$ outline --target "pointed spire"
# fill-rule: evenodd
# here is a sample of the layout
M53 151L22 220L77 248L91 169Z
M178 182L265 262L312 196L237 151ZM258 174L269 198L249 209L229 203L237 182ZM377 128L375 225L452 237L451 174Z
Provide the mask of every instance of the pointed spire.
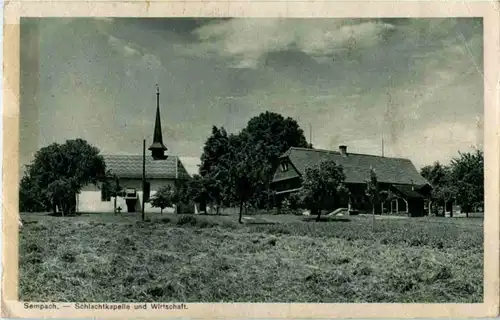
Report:
M165 145L163 144L160 113L159 102L159 87L160 86L156 85L157 105L156 116L154 129L153 144L147 149L152 151L152 156L154 160L166 159L164 153L167 149Z

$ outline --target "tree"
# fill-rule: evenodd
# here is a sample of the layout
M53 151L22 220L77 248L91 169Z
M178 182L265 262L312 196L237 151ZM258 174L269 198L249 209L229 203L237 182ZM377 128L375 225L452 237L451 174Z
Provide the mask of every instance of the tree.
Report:
M250 119L246 127L242 130L242 134L246 136L246 142L252 146L246 148L250 158L259 159L259 166L253 168L258 171L255 175L261 177L255 186L254 202L261 207L265 205L269 206L271 203L271 197L270 184L275 170L278 165L280 156L291 147L297 147L310 148L311 146L306 139L303 131L295 120L289 117L285 118L280 114L267 111Z
M232 191L228 196L239 205L239 217L238 222L242 223L243 208L254 195L256 184L259 177L258 174L263 171L258 169L260 161L253 156L256 155L248 151L251 145L248 141L248 136L244 133L237 135L232 135L229 137L230 145L230 150L228 162L230 164L228 172L229 183Z
M150 201L152 207L160 208L162 214L164 209L168 207L172 207L176 201L175 189L170 185L166 185L160 188L159 188L157 192L153 195Z
M267 111L250 119L246 126L242 131L249 136L251 142L262 142L269 149L262 149L262 151L267 151L268 161L270 161L279 156L291 147L302 147L307 148L311 145L307 142L303 131L295 120L289 117L285 118L280 114Z
M116 215L117 209L117 199L122 193L123 189L121 185L120 184L118 176L107 170L106 174L105 179L103 182L102 186L101 186L109 196L114 197L114 212Z
M185 205L189 204L192 200L190 196L189 186L188 182L181 180L177 180L174 186L173 204L175 205L176 213L182 213L183 207L183 205ZM181 209L181 211L178 210Z
M435 190L433 190L434 197L443 203L443 216L444 216L446 212L447 204L456 199L457 193L458 191L457 186L454 185L452 181L450 181L438 186ZM452 204L450 213L450 217L453 217L453 206Z
M211 134L208 138L205 143L201 157L201 162L199 170L201 178L204 177L215 172L219 171L221 163L221 158L226 157L229 152L229 139L228 135L226 131L223 127L219 128L213 125Z
M214 126L212 129L212 133L205 143L204 150L201 157L200 174L200 179L194 179L192 189L193 192L204 190L204 192L194 196L200 201L213 202L217 205L217 213L221 205L230 205L232 200L232 193L230 180L230 169L232 165L231 155L233 151L231 151L230 138L224 128L218 128Z
M452 159L449 166L442 166L439 162L435 162L432 166L427 166L421 169L422 176L428 180L434 188L431 194L432 199L443 203L443 214L446 209L447 204L451 201L456 201L460 206L467 216L474 206L482 204L484 196L484 159L482 150L476 150L473 152L463 153L459 151L459 156ZM453 215L453 206L450 214Z
M207 176L203 177L199 175L194 175L192 181L191 179L188 185L188 190L189 198L194 201L201 204L214 203L216 206L216 214L219 214L220 207L222 204L224 196L224 191L225 189L221 181L223 177L213 177L212 174L207 174ZM220 178L221 180L216 179Z
M21 180L20 184L19 199L19 208L20 212L40 212L50 210L51 204L50 200L44 195L29 175L25 174Z
M311 214L317 214L316 222L321 220L321 211L324 207L335 206L340 196L347 193L347 189L345 185L345 175L342 166L338 165L333 161L329 160L322 160L319 164L308 167L306 167L303 178L302 189L300 192L306 204L311 211Z
M454 198L455 194L451 179L450 172L450 168L441 164L441 163L437 161L430 165L426 166L421 169L421 175L430 183L433 188L430 196L429 207L430 210L434 201L443 203L443 217L446 210L446 204Z
M436 186L444 184L446 179L447 171L446 166L442 165L438 160L431 165L424 166L421 170L421 174L432 186Z
M220 209L224 202L228 190L224 185L223 181L217 179L217 176L210 175L204 179L204 187L207 191L207 195L209 200L216 205L216 214L220 214Z
M271 196L270 183L280 155L293 146L306 148L310 147L296 121L290 118L284 118L281 114L266 112L250 119L246 126L240 133L228 135L224 128L213 127L211 134L205 143L201 160L200 175L210 181L218 181L211 185L210 198L214 203L227 205L235 200L240 206L248 203L261 207L271 204ZM252 194L243 196L242 189ZM235 191L237 184L240 191Z
M28 167L25 182L29 181L41 202L49 200L52 206L52 210L56 213L57 206L63 215L73 210L76 204L76 196L86 184L96 184L104 179L105 175L105 163L103 158L99 153L99 149L89 144L84 140L80 139L68 140L63 144L54 143L37 151L34 159Z
M206 205L209 199L208 192L205 187L204 177L194 174L192 180L189 181L188 190L189 198L193 200L195 202L201 204Z
M373 219L375 219L375 210L377 206L380 202L380 195L381 191L379 188L378 179L374 169L370 167L370 176L366 183L366 194L368 198L369 198L372 205L372 209Z
M49 198L55 199L55 202L63 216L71 210L70 206L71 206L75 196L76 192L75 184L72 178L62 177L58 179L51 182L47 187L46 191Z
M451 183L456 187L456 198L464 213L465 211L467 218L468 215L476 205L481 205L484 201L484 156L482 150L476 150L473 152L463 153L459 152L459 156L451 160L450 170L451 178Z
M383 207L384 209L383 205L386 201L390 199L393 199L397 196L390 190L379 190L378 194L379 196L379 200L382 205L381 208L381 214L384 214Z
M289 195L288 200L289 204L291 209L295 210L299 208L301 204L301 200L299 192L294 192Z

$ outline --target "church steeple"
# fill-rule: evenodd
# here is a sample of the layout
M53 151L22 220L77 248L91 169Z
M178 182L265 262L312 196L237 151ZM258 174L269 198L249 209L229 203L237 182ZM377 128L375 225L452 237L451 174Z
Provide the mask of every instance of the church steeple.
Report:
M163 144L160 113L159 102L159 85L156 86L157 104L156 117L154 131L153 142L148 149L152 152L152 156L154 160L163 160L168 157L163 153L167 150L167 147Z

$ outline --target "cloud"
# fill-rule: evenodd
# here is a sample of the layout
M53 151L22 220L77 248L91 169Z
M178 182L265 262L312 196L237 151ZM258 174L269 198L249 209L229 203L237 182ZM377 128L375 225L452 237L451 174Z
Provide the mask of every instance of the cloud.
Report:
M482 138L483 90L482 23L466 19L355 19L243 19L217 20L204 24L164 20L155 22L133 19L112 21L89 19L57 20L44 20L40 29L39 78L37 85L40 146L71 137L81 137L98 146L106 153L140 153L143 138L151 139L156 105L155 84L159 82L161 89L161 110L164 139L170 154L199 157L212 125L224 126L231 132L240 131L251 117L268 110L297 119L309 139L309 123L313 130L314 146L336 150L339 144L347 144L352 152L380 154L381 135L385 135L386 155L409 157L418 165L448 158L472 144L480 143ZM388 103L388 91L393 103Z
M139 56L140 54L141 53L137 50L128 45L124 45L123 48L125 55L125 56L130 57Z
M164 68L160 59L156 54L149 52L148 48L142 47L135 42L119 38L109 34L108 37L108 43L113 51L114 55L117 54L125 59L121 59L115 56L117 60L123 62L124 70L125 75L129 78L136 78L140 72L150 72L155 79L158 79L158 73Z
M136 47L131 43L118 38L112 35L108 35L108 41L112 48L113 48L117 51L122 54L127 58L138 57L142 56L143 54L141 49Z
M158 69L162 67L162 63L158 58L157 56L149 53L145 53L141 58L141 62L145 65L146 65L146 68L150 70L154 70Z
M438 161L445 163L449 161L454 157L458 155L458 151L466 152L472 150L476 147L482 148L482 135L477 135L478 129L477 125L473 120L468 123L444 122L439 126L430 126L413 131L407 131L400 134L400 138L406 143L396 146L389 141L384 136L384 155L390 157L399 157L411 159L417 168ZM320 149L337 150L338 146L342 144L347 144L349 152L356 153L382 155L382 134L375 137L369 137L349 140L339 139L339 136L334 135L325 139L321 139L322 142L314 144L315 147Z
M364 50L383 42L385 38L395 27L391 24L375 21L353 23L352 21L337 19L326 19L316 20L314 24L304 19L232 19L216 24L210 24L202 26L194 31L201 43L190 50L199 54L214 53L224 59L230 59L234 68L254 68L258 66L268 53L283 51L293 49L304 53L319 61L331 60L332 56L345 53L349 54L354 51Z
M478 133L478 127L475 119L471 119L471 121L462 123L452 122L444 122L437 126L430 126L424 129L421 129L405 136L406 144L401 147L401 153L414 160L416 164L421 166L432 163L437 160L445 163L458 155L458 151L465 152L470 151L477 147L482 148L482 132ZM450 153L443 153L443 150L450 150ZM414 146L418 146L418 150Z
M370 21L351 25L335 26L334 28L321 30L309 28L305 29L298 39L297 46L300 50L310 55L319 59L327 58L340 53L344 53L348 55L355 51L363 50L379 44L383 42L386 35L396 28L392 24L383 23Z

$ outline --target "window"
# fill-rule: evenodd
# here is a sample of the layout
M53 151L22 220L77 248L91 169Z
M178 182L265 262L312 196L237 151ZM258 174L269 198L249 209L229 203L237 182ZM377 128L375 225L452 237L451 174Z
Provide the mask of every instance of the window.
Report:
M288 171L289 167L288 169L288 164L287 162L283 162L282 164L281 162L281 171L284 172Z
M137 197L137 192L135 188L126 188L125 191L125 198L128 199L136 199Z

